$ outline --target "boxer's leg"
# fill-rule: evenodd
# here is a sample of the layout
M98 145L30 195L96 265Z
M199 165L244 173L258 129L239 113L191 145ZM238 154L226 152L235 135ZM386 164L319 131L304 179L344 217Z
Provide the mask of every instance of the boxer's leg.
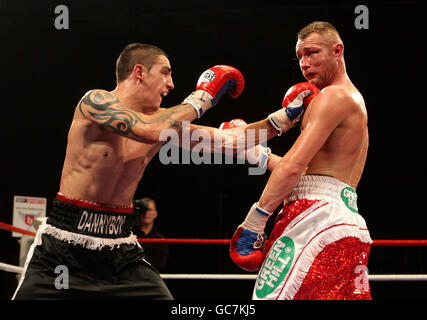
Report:
M65 292L57 289L58 285L55 287L55 280L58 278L59 274L55 272L56 267L62 265L60 258L60 253L55 250L55 246L51 246L57 240L50 236L45 234L41 234L38 242L37 239L29 251L24 269L24 273L22 275L16 291L12 299L16 300L53 299L62 299Z
M113 299L127 299L162 300L172 300L174 299L172 295L156 269L144 259L138 259L134 261L131 259L126 262L126 260L117 260L117 267L120 268L120 276L116 279L118 286L113 286L107 287L104 289L106 297Z

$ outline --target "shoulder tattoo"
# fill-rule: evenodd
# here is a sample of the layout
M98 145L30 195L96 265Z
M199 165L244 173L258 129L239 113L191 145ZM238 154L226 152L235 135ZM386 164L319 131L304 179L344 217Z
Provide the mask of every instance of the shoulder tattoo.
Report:
M82 99L79 104L79 110L85 118L89 116L97 120L101 126L111 129L115 133L126 136L130 134L134 135L136 134L132 131L134 127L138 122L146 123L141 119L137 113L131 110L121 108L117 97L108 92L102 91L89 91ZM86 105L85 111L82 107L82 104Z

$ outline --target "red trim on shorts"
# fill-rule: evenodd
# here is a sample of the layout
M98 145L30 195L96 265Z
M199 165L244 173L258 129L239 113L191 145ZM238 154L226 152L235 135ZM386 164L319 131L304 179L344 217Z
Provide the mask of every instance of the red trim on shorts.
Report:
M127 206L106 206L96 203L78 199L72 198L59 194L57 194L56 197L57 200L77 206L95 210L110 212L119 213L127 213L125 214L133 213L133 206L132 204Z

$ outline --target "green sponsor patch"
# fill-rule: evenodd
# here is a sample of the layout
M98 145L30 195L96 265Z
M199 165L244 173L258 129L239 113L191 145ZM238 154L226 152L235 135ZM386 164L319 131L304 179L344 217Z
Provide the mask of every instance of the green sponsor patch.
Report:
M353 188L349 187L345 187L347 188L342 189L341 194L341 198L345 205L352 211L356 213L358 213L357 200L357 196L356 192Z
M293 240L288 237L284 236L276 240L269 252L258 275L256 286L256 296L259 298L263 298L275 290L280 283L282 282L289 271L294 257L295 249Z

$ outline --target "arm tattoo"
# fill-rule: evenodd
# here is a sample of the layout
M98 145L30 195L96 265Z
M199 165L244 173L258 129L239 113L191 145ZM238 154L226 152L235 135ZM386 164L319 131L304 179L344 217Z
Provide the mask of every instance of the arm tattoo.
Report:
M88 106L87 112L90 116L99 121L100 125L113 131L114 133L126 136L130 134L137 136L133 131L133 129L138 122L145 124L152 124L166 122L168 123L170 127L180 132L182 129L182 121L171 118L173 114L180 112L188 108L191 109L188 105L182 105L165 110L159 114L154 116L150 121L145 121L141 119L137 112L127 109L120 108L119 100L113 95L108 92L101 92L90 92L83 97L79 104L79 110L85 118L86 116L82 108L82 103Z
M158 115L157 115L151 119L150 123L159 123L163 122L168 121L169 124L171 128L173 128L179 132L181 131L182 127L182 121L171 118L172 115L188 108L189 107L185 105L181 105L168 109L164 110L163 112Z
M79 105L80 112L85 116L80 104L84 103L90 108L87 108L87 112L90 116L99 121L101 126L111 129L115 133L122 135L127 135L131 134L137 136L132 130L135 125L139 122L146 123L136 113L131 110L120 108L119 101L115 96L107 92L106 93L96 92L97 93L90 92L84 96Z

